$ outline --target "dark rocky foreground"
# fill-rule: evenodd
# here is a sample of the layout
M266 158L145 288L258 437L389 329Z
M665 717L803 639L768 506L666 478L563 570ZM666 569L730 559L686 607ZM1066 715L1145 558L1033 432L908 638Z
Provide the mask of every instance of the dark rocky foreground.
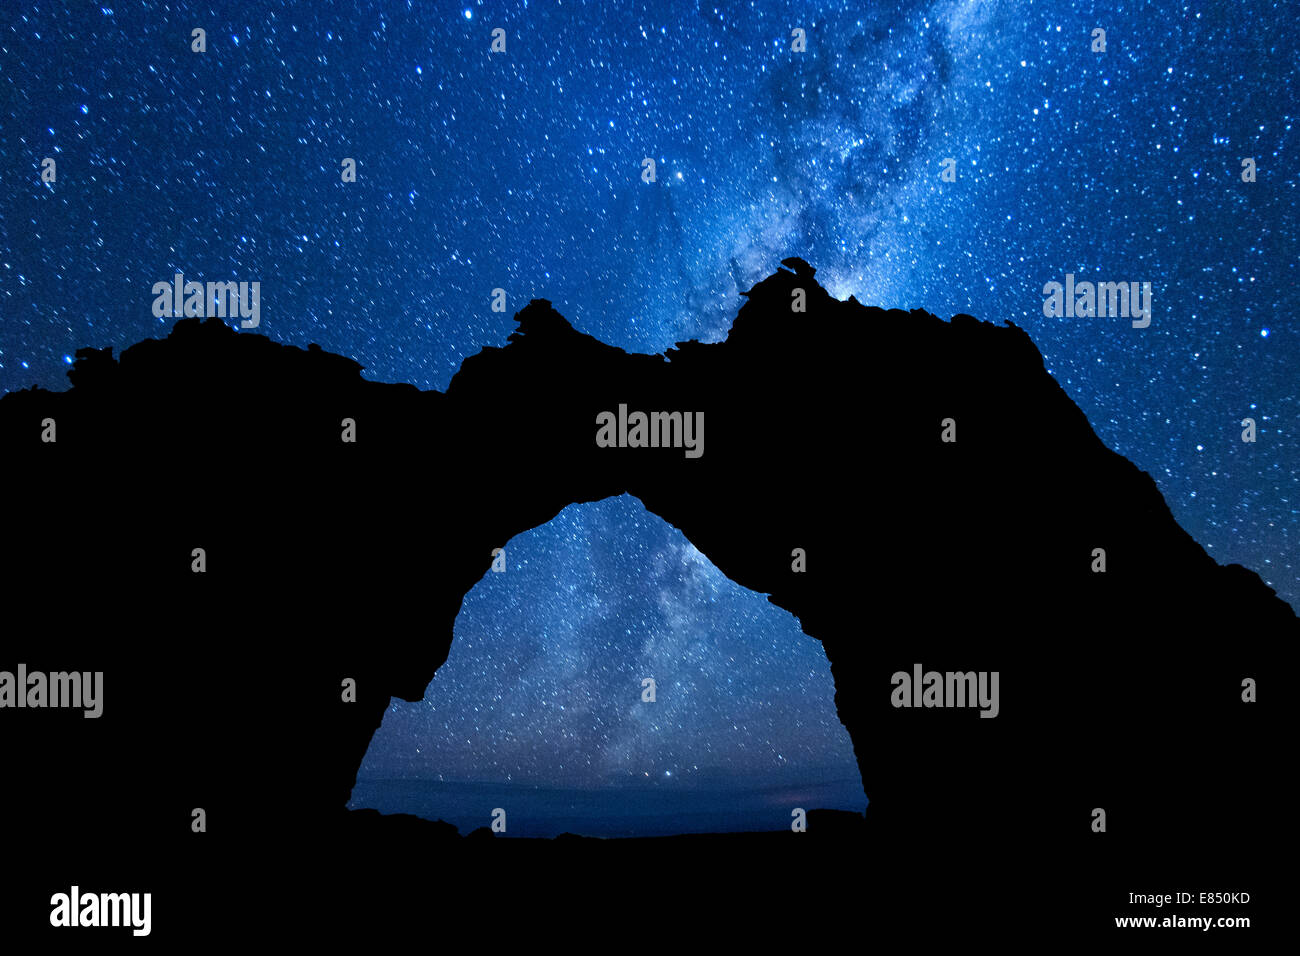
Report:
M0 459L4 468L2 669L104 671L104 716L38 709L0 709L7 878L0 923L14 937L48 930L49 896L70 886L154 892L154 939L378 936L464 918L484 938L608 922L631 943L689 925L737 935L789 931L814 941L826 926L855 939L945 926L981 939L1015 938L1026 925L1073 937L1146 911L1124 905L1130 892L1251 890L1257 902L1241 912L1264 920L1265 878L1294 832L1279 811L1289 753L1280 729L1299 622L1253 571L1217 564L1175 522L1150 476L1102 445L1020 328L833 301L799 259L752 289L725 343L684 343L664 356L631 355L578 333L543 299L522 310L509 344L467 359L445 393L366 381L349 358L281 345L217 321L180 320L165 340L141 342L120 355L79 350L69 392L22 391L0 399ZM628 841L467 840L432 823L343 810L358 767L391 696L417 700L448 653L460 601L489 568L492 550L571 505L628 492L680 530L729 577L790 611L825 648L870 804L859 827L838 821L805 833ZM691 459L679 448L597 448L596 415L618 408L704 412L704 455ZM1000 713L891 706L891 674L925 669L1000 673ZM191 833L191 808L207 809L208 833ZM1242 702L1242 679L1258 680L1259 702ZM807 290L808 312L791 313L793 289ZM357 702L341 702L342 679L357 680ZM192 573L193 548L206 549L207 572ZM1092 832L1093 808L1106 809L1107 832ZM957 442L940 441L944 418L955 419ZM807 552L807 572L791 572L794 548ZM355 420L357 442L340 441L343 419ZM1093 573L1093 549L1106 549L1106 573ZM55 420L57 442L42 442L43 420Z

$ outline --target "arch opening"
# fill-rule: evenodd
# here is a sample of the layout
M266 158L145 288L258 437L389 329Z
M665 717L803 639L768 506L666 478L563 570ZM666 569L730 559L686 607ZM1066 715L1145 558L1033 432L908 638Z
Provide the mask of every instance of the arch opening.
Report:
M820 643L803 633L792 615L726 577L678 531L629 495L570 506L546 524L514 537L504 548L504 570L487 573L467 595L457 618L450 652L418 703L392 699L364 757L349 806L453 822L463 834L492 823L495 810L505 809L505 836L553 837L565 832L604 838L789 829L794 808L862 811L867 802L851 742L836 713L830 667Z

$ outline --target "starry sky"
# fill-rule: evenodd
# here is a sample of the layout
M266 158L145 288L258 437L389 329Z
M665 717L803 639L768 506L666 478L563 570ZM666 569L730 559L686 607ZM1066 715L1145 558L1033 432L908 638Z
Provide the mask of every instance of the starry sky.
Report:
M835 712L829 664L818 643L801 632L793 616L730 580L681 534L628 495L567 508L550 523L516 537L506 546L506 571L487 574L467 597L457 620L452 651L418 704L394 699L361 766L351 805L437 816L468 830L488 822L487 810L502 804L531 825L526 835L554 836L567 827L546 823L569 814L574 790L617 791L609 805L589 804L568 829L592 835L784 828L794 806L863 810L866 800L849 739ZM503 782L484 804L472 789L466 802L460 789L402 787L389 781ZM668 815L702 817L698 826L656 819ZM655 680L655 701L642 700L644 678Z
M1016 322L1104 441L1154 476L1178 521L1221 562L1242 562L1299 607L1300 433L1295 92L1296 17L1281 3L916 2L559 2L36 2L11 1L0 15L0 388L60 387L77 347L124 347L171 327L151 314L153 284L182 271L188 279L261 281L261 333L288 344L316 343L362 362L369 378L443 389L465 356L506 341L514 311L545 297L578 328L627 350L657 352L688 338L721 340L746 290L793 254L809 260L832 295L877 305ZM749 785L856 773L847 736L834 717L825 656L789 616L731 585L686 542L629 498L578 507L514 542L520 565L483 581L466 600L451 657L423 704L391 710L362 771L586 786L698 766ZM1152 326L1138 331L1122 318L1045 318L1042 287L1073 272L1079 280L1152 282ZM650 667L683 693L661 696L655 718L628 703L625 681ZM767 688L765 702L730 695L737 682ZM1257 420L1258 442L1241 442L1242 418ZM1242 158L1256 158L1258 181L1241 182ZM207 52L190 51L192 28L206 29ZM341 182L342 158L357 160L357 182ZM41 182L42 158L56 159L57 181ZM657 182L641 181L643 157L656 159ZM489 309L496 287L507 292L506 314ZM506 31L506 52L489 53L496 27ZM1090 49L1095 27L1107 30L1106 52ZM945 158L956 159L956 182L939 179ZM807 51L791 50L794 28L806 30Z

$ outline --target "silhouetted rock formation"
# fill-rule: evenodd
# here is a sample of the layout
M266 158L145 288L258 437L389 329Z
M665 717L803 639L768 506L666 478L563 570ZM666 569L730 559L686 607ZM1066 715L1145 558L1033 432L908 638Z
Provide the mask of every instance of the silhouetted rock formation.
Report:
M1252 571L1218 564L1176 524L1150 476L1102 445L1020 328L835 301L815 281L808 263L795 259L751 290L724 344L682 343L665 355L631 355L577 332L543 299L522 310L508 345L469 357L444 393L366 381L349 358L281 345L214 320L180 320L165 340L139 342L113 362L108 350L78 350L70 392L22 391L0 399L0 441L8 485L2 557L8 624L1 666L105 671L104 717L16 709L2 713L5 820L58 865L36 869L7 921L41 915L72 869L85 886L153 888L156 934L208 912L187 888L236 868L278 913L288 892L352 894L398 865L429 878L420 865L473 851L444 827L346 813L356 771L392 696L416 701L447 656L460 603L511 537L546 522L568 505L629 492L683 533L728 576L791 612L825 648L870 803L861 828L842 825L845 887L910 870L926 893L957 885L968 903L1095 920L1130 890L1243 888L1276 851L1268 809L1281 788L1278 717L1297 618ZM691 459L679 448L597 448L596 415L619 407L705 413L704 455ZM925 670L1000 672L1000 712L892 707L892 673ZM610 841L568 840L544 844L597 884ZM792 833L756 855L752 878L803 851ZM190 808L207 810L208 834L190 833ZM1242 703L1243 678L1260 681L1260 703ZM357 680L357 703L340 702L342 679ZM206 549L207 573L191 573L193 548ZM795 288L807 290L807 313L790 312ZM1107 811L1107 833L1090 831L1095 807ZM956 443L940 441L943 419L956 420ZM1092 572L1093 548L1105 548L1106 573ZM42 443L43 419L54 419L58 441ZM356 443L341 442L343 419L355 420ZM807 572L792 572L794 548L806 550ZM743 846L700 838L677 847ZM354 905L339 920L368 918Z

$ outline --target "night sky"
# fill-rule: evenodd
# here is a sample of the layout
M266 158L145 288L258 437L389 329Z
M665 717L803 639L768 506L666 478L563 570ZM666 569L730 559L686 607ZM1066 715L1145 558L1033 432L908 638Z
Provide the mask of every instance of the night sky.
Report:
M0 15L0 389L59 388L77 347L127 346L171 327L151 314L155 281L261 281L261 333L289 345L316 343L363 363L367 377L443 389L465 357L506 341L515 311L544 296L579 329L631 351L660 351L683 339L721 340L746 290L791 254L808 259L831 294L875 305L1013 321L1027 331L1104 442L1153 475L1178 521L1222 563L1243 563L1300 606L1300 458L1295 55L1300 39L1293 7L1278 3L909 3L557 3L24 3L10 0ZM789 615L728 581L681 536L628 497L575 508L510 544L507 574L487 576L466 599L450 660L422 703L391 707L361 774L597 787L633 780L706 780L736 788L857 776L849 740L835 717L826 658ZM1152 282L1153 322L1143 330L1120 318L1044 318L1042 286L1073 272L1079 280ZM653 715L638 702L641 676L660 681ZM1258 443L1241 442L1242 418L1258 421ZM506 29L507 52L489 54L493 28ZM1241 182L1241 158L1256 158L1258 181ZM190 52L192 28L207 30L207 52ZM340 181L342 158L356 158L357 182ZM957 182L939 181L944 158L957 159ZM57 181L41 183L42 158L57 160ZM495 287L507 290L507 313L489 310ZM645 156L657 160L657 183L640 180ZM1107 30L1107 52L1090 50L1093 28ZM807 52L791 51L793 28L807 30Z

